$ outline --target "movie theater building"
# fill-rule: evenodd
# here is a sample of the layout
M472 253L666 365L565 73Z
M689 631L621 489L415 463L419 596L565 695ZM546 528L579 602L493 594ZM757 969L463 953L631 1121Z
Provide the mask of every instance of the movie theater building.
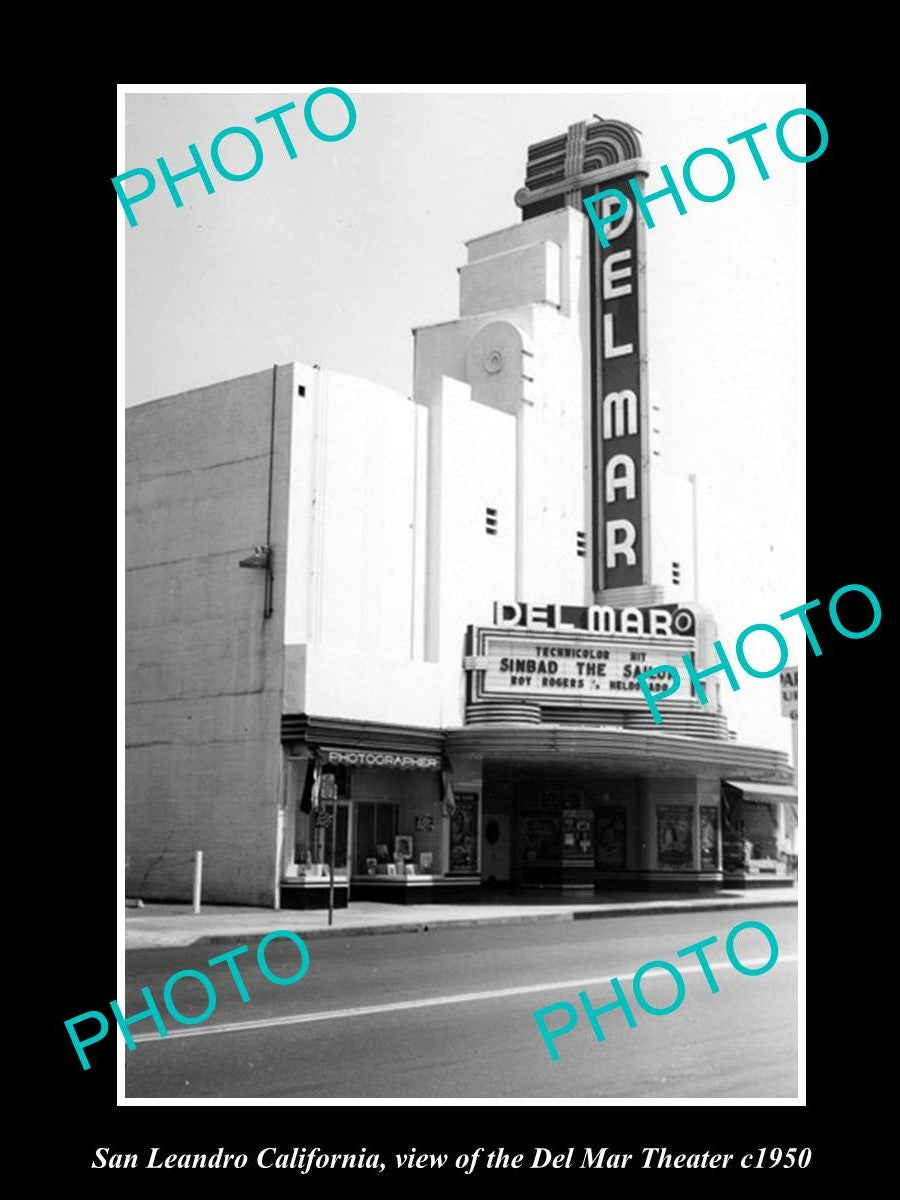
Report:
M640 671L691 655L700 667L713 663L714 619L689 593L691 549L687 488L666 482L658 443L659 415L647 379L643 224L627 217L610 227L610 248L601 247L580 200L647 169L630 126L608 121L573 125L564 135L530 147L520 223L468 242L456 320L415 330L414 396L297 362L127 410L126 825L129 894L182 900L190 896L191 852L204 851L204 900L294 907L324 905L333 856L338 905L364 897L402 902L472 898L485 886L541 887L590 894L616 888L713 887L749 879L783 879L778 847L796 792L785 754L733 740L713 676L705 707L685 684L656 725L635 680Z

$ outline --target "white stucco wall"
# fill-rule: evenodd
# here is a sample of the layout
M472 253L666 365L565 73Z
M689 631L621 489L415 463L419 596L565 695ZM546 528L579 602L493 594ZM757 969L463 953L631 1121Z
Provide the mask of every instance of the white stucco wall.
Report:
M560 210L468 243L469 263L461 271L461 319L416 330L415 396L430 412L426 624L426 654L442 663L444 723L459 721L460 658L465 625L491 622L493 601L590 603L590 478L586 453L590 431L588 224L573 210ZM500 505L497 538L484 537L484 509ZM587 551L582 558L578 553L578 534L583 532ZM506 270L513 261L529 270Z
M439 696L422 667L427 439L428 412L409 398L372 382L301 364L294 364L287 541L285 641L289 667L284 711L422 726L439 723Z

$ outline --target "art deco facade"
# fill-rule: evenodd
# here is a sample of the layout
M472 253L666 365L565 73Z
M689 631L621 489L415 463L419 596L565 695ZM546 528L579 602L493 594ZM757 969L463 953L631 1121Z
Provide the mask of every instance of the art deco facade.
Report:
M689 594L691 543L685 495L663 477L646 358L643 225L629 217L613 226L609 249L599 246L581 199L645 170L634 131L619 122L597 122L530 148L521 223L468 242L457 319L415 331L414 396L297 362L139 406L127 413L127 888L143 898L188 898L191 851L205 851L205 900L288 906L323 904L333 848L340 898L455 899L490 885L547 886L584 892L622 887L695 887L775 873L793 777L783 754L733 741L713 682L707 707L684 687L657 726L634 680L639 671L689 652L701 666L713 662L714 619Z

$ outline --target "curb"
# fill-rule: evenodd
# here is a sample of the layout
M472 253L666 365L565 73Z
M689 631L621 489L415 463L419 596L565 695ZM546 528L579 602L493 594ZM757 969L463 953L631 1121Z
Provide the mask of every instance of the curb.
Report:
M799 897L771 899L761 897L686 902L674 901L622 906L607 910L576 910L560 913L517 914L512 916L401 922L384 925L367 925L348 928L328 927L308 929L296 928L292 929L305 940L326 938L367 936L381 934L424 933L450 928L485 928L509 925L525 925L555 922L580 921L647 915L663 915L675 912L708 912L753 907L798 907ZM179 948L196 945L235 944L235 940L262 937L273 931L267 928L256 931L241 930L231 934L201 934L196 937L185 936L189 940L125 947L127 953L148 950ZM285 922L284 928L289 928L291 923Z

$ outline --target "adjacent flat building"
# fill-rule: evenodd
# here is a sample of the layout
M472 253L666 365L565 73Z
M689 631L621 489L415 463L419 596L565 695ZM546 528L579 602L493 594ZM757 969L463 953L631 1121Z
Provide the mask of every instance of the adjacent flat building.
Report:
M690 654L700 668L714 663L715 620L691 595L691 527L687 485L665 480L659 446L661 411L647 381L643 226L632 212L607 227L609 246L601 246L581 200L647 171L634 130L619 121L596 121L529 148L520 223L468 242L456 320L415 330L414 396L317 367L294 362L132 408L126 413L126 837L128 894L148 899L189 899L194 850L204 851L204 901L294 907L324 905L333 860L337 903L468 899L489 887L540 887L587 893L617 888L719 887L725 882L785 880L780 845L796 817L794 776L782 752L738 744L729 732L714 676L704 705L687 685L661 705L663 724L655 724L636 675Z

